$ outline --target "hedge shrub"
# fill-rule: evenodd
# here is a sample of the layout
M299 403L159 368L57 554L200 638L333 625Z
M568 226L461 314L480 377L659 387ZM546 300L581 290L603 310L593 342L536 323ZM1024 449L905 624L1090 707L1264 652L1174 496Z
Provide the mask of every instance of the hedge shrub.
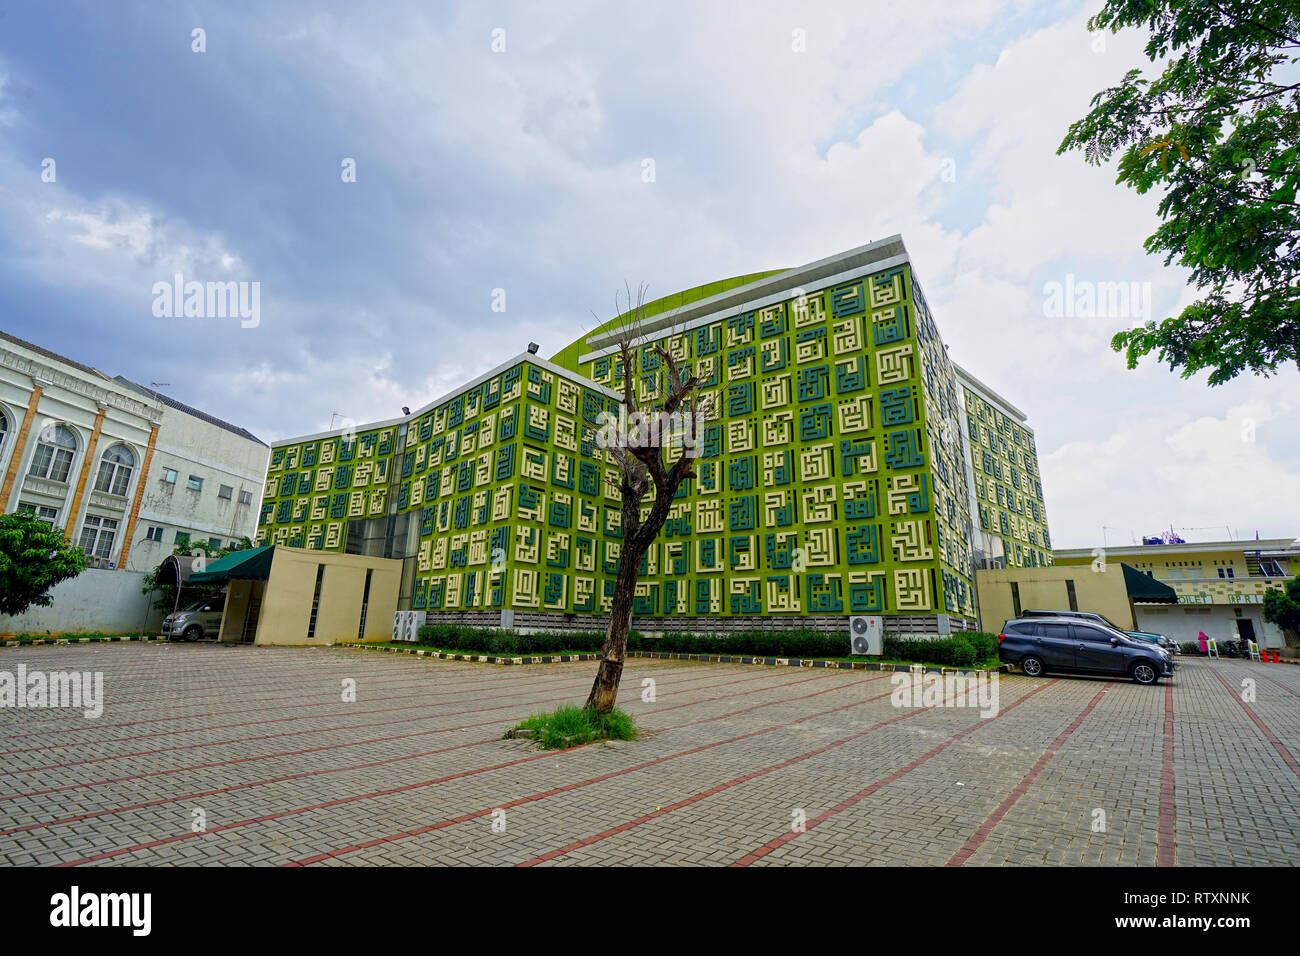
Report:
M418 642L422 645L463 653L506 656L550 654L564 651L577 652L599 652L604 642L604 632L577 632L522 634L509 630L482 628L451 624L424 625L418 631Z
M851 653L848 634L830 634L809 630L756 630L725 634L668 633L659 638L648 638L635 631L630 632L628 646L630 651L795 658L827 658L848 657ZM508 656L552 654L562 652L600 652L604 643L604 631L562 632L522 634L512 631L447 624L421 626L418 633L420 644L465 653ZM885 658L956 667L967 667L997 659L997 639L994 634L963 632L947 638L927 639L886 636L883 649Z

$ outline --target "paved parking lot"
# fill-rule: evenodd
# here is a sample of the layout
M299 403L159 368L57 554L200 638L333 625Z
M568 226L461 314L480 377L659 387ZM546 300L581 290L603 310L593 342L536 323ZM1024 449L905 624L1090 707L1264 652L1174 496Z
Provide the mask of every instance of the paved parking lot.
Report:
M1182 660L1174 683L1152 688L1102 679L1001 677L998 715L984 720L972 708L893 706L891 674L637 660L628 663L620 702L648 733L641 739L547 753L500 737L521 717L566 701L581 702L595 671L594 663L510 667L433 661L354 650L161 645L83 645L3 650L2 672L96 671L104 673L105 713L93 720L71 710L0 709L0 862L12 865L722 864L1130 864L1134 865L1295 864L1300 853L1300 667ZM653 681L653 701L641 700L645 681ZM343 700L347 682L355 682L355 701Z

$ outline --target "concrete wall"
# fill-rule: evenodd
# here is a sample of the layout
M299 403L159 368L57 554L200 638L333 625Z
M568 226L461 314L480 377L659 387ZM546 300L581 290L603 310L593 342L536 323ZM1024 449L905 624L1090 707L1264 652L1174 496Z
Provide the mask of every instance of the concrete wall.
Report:
M1222 605L1195 606L1175 605L1166 607L1139 606L1138 611L1140 629L1162 634L1181 643L1196 642L1200 631L1221 644L1227 640L1237 639L1241 636L1238 621L1247 620L1253 623L1254 639L1261 648L1284 649L1286 645L1282 631L1275 625L1264 621L1261 606L1234 607Z
M706 634L720 636L756 631L781 631L804 630L843 635L847 646L850 639L850 615L774 615L765 617L717 615L688 617L633 616L632 628L645 635L672 633ZM591 631L605 631L609 622L609 614L580 614L545 611L513 610L513 624L506 626L520 633ZM450 624L481 628L497 628L502 626L502 610L457 609L426 611L425 620L430 625ZM939 625L936 615L910 614L906 615L883 615L885 633L904 637L939 637ZM952 633L977 630L977 621L950 615L949 628Z
M259 644L322 644L357 640L362 598L367 571L372 572L364 640L385 641L390 638L400 585L402 562L398 560L277 546L263 600L255 642ZM308 633L318 568L324 565L324 572L314 635L309 640Z
M228 585L219 640L225 642L240 642L243 638L243 631L250 600L255 596L264 596L265 582L233 580Z
M134 572L91 568L84 571L75 578L61 582L50 592L55 601L51 607L31 608L24 614L12 617L0 616L0 634L40 633L142 633L160 628L162 613L151 610L147 623L145 616L148 598L140 592L145 574Z
M1122 627L1134 629L1134 618L1128 598L1121 565L1110 561L1103 572L1095 572L1088 566L1055 566L1043 568L1022 568L976 571L976 584L982 630L997 634L1005 621L1017 616L1014 606L1011 583L1018 586L1021 610L1070 610L1067 581L1074 581L1078 611L1098 613Z

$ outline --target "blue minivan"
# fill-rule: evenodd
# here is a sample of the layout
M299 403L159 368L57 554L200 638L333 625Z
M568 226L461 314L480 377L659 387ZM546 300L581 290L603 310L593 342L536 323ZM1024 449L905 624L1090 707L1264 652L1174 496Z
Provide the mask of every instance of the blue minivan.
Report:
M1048 672L1070 672L1110 676L1128 676L1140 684L1148 685L1157 683L1160 677L1173 678L1174 663L1168 652L1156 644L1136 639L1117 629L1093 620L1067 616L1055 617L1035 616L1006 621L999 636L999 660L1019 667L1028 676L1038 677Z

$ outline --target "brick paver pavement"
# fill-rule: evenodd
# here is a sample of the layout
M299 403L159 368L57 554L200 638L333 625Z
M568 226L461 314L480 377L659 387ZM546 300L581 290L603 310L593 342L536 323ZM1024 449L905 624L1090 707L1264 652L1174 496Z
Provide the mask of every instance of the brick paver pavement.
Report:
M15 865L675 864L680 865L889 864L942 865L1071 864L1295 864L1300 851L1300 667L1180 659L1175 683L1154 688L1089 678L1003 676L997 715L986 719L971 707L894 706L891 673L632 660L625 671L621 706L637 716L644 737L549 754L501 735L524 715L583 697L595 672L591 663L506 668L328 648L292 649L174 645L76 645L5 649L0 672L98 671L104 674L105 712L94 720L68 709L0 709L0 863ZM645 681L654 681L654 700L641 699Z

